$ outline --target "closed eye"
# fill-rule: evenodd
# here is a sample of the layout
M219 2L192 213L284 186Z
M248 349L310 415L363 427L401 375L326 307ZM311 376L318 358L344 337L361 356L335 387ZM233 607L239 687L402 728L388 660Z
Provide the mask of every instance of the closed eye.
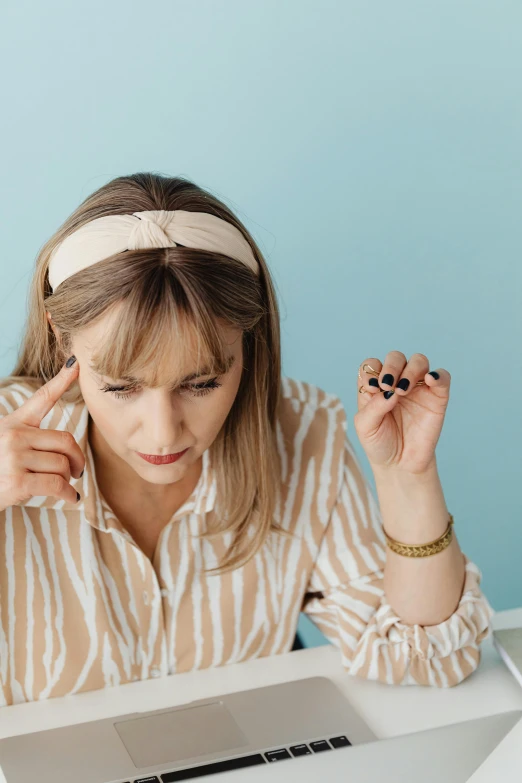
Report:
M181 385L179 389L188 391L195 397L202 396L222 386L222 383L218 382L217 377L197 384L192 383ZM116 385L106 384L99 389L103 392L110 392L118 399L128 399L138 390L139 386L126 385Z

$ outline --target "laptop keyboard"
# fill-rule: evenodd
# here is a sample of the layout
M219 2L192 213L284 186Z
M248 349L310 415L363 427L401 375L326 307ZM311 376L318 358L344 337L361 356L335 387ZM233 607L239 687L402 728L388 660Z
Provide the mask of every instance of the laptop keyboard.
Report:
M248 767L266 763L272 763L314 753L318 753L338 748L350 746L350 741L343 735L327 739L318 740L293 746L278 748L260 753L253 754L233 759L229 759L196 766L191 768L162 773L159 777L154 775L134 779L126 783L174 783L199 777L210 774Z

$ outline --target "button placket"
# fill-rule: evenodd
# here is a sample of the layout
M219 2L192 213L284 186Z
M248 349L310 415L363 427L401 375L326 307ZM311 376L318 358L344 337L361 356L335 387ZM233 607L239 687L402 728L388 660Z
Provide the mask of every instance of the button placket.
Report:
M133 544L138 551L143 563L141 589L141 601L146 610L145 614L146 618L144 626L140 629L144 645L147 645L147 640L149 636L148 628L152 625L156 625L158 629L158 638L154 643L154 648L158 651L151 663L149 670L149 677L162 677L161 656L161 650L163 646L165 637L165 620L162 595L154 565L141 549ZM155 621L154 615L157 611L159 615ZM132 679L142 679L142 675ZM139 596L139 587L136 595Z
M155 582L158 588L161 599L169 598L172 591L167 587L163 586L158 572L160 572L160 566L159 561L157 568L155 562L156 560L156 555L161 549L163 537L166 535L168 528L173 525L173 521L171 520L160 533L153 559L152 566ZM165 625L165 607L162 599L161 603L163 613L164 627Z

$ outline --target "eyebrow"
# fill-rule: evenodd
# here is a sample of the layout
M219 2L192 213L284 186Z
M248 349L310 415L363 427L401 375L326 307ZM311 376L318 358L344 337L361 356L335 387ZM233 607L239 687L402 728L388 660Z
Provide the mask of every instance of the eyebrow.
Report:
M183 378L178 385L182 385L198 378L211 374L212 367L204 367L201 372L188 375ZM133 384L145 384L144 379L132 376L122 376L120 380ZM234 363L236 358L234 355L229 355L226 359L224 371L219 374L224 374L229 371L229 370Z

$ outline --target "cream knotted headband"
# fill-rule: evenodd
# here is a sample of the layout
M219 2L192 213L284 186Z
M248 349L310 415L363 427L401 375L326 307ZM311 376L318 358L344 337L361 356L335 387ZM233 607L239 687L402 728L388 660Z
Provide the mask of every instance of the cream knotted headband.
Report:
M242 262L258 275L259 265L248 242L236 227L216 216L201 212L155 210L123 215L111 215L92 220L65 238L52 253L49 265L49 281L53 292L65 279L86 268L115 254L128 250L174 247L178 244L191 248L218 252Z

